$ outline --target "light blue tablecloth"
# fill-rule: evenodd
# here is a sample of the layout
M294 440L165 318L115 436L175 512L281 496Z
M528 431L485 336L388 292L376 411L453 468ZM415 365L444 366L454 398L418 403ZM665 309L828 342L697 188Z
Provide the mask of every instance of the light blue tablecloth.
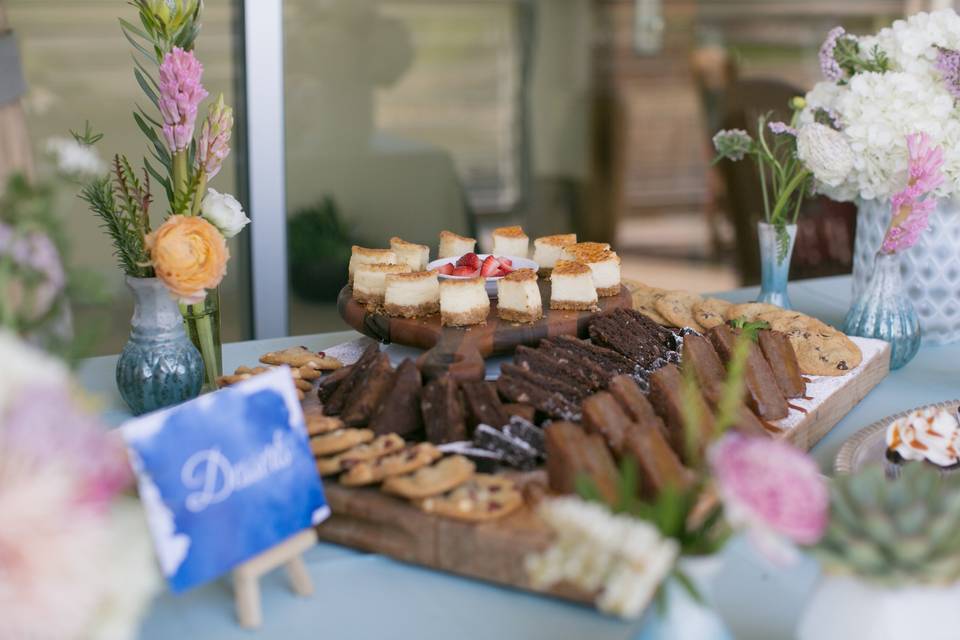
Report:
M264 623L258 637L293 639L371 638L376 639L539 639L560 640L644 638L648 620L628 624L577 605L405 565L380 556L360 553L335 545L321 544L305 556L317 592L310 598L300 599L288 592L282 572L267 577L263 585ZM735 540L725 551L726 564L716 584L716 605L739 639L775 640L789 638L818 572L809 560L787 570L768 567L742 540ZM960 368L960 345L923 349L909 365L888 377L812 451L825 473L830 471L839 446L859 429L887 415L922 404L952 399L960 396L955 384ZM143 639L194 638L251 638L254 634L236 625L229 582L222 580L178 597L165 593L155 603L142 629ZM849 277L805 281L791 285L790 295L796 308L836 325L841 322L849 304ZM358 337L354 331L226 345L224 351L225 369L252 363L264 352L298 343L319 350ZM85 387L102 395L113 423L125 416L113 384L114 357L87 360L80 372ZM729 300L748 301L756 290L747 289L723 294Z

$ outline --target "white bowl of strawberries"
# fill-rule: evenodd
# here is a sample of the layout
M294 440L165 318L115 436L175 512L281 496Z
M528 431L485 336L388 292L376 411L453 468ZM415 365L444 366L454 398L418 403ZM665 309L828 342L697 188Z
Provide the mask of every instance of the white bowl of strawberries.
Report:
M497 281L517 269L528 268L537 271L539 268L537 263L529 259L509 256L495 256L491 254L482 254L468 253L458 257L451 257L434 260L428 264L428 269L437 272L440 279L465 279L477 277L484 277L487 292L490 297L497 297Z

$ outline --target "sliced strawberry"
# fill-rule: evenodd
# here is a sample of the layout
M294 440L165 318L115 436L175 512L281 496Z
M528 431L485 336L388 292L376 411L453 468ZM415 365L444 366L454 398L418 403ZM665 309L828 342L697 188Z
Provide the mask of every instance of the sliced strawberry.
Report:
M458 266L453 270L451 275L461 277L475 277L477 274L477 269L466 266Z
M480 270L480 275L484 277L496 277L495 274L498 270L500 266L500 262L492 254L484 260Z
M477 270L481 265L480 260L477 254L471 252L463 255L457 260L456 267L469 267Z
M436 270L439 274L448 275L452 275L455 268L453 263L446 263L437 268Z
M499 262L503 265L505 265L512 268L512 261L510 258L504 257L498 257Z

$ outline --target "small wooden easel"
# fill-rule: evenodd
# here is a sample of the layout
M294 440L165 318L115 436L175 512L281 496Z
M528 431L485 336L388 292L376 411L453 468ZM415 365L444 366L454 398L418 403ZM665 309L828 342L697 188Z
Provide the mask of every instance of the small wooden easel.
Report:
M317 543L316 531L311 528L295 534L282 542L239 565L232 571L237 616L241 626L247 628L258 628L262 623L262 612L259 582L260 577L280 566L285 566L293 592L301 596L307 596L313 594L313 586L301 555Z

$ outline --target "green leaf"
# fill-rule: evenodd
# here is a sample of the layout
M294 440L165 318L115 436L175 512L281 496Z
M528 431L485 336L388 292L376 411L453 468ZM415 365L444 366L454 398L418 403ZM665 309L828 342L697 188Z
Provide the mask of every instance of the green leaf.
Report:
M146 40L152 39L142 30L123 18L119 18L119 21L123 29L124 29L137 36Z
M138 84L150 100L157 107L159 103L159 99L157 94L146 80L143 73L138 69L134 69L134 74Z
M144 166L148 172L164 189L168 202L172 202L174 198L173 190L169 179L158 172L149 161L147 158L144 158Z
M673 571L672 576L677 582L688 594L694 601L701 605L705 604L702 596L699 591L688 576L681 570L678 568Z
M158 63L162 61L162 56L157 57L139 43L126 31L122 30L123 35L133 48L147 59Z
M605 503L598 489L596 484L591 477L584 473L578 473L574 480L575 490L580 497L587 501Z

